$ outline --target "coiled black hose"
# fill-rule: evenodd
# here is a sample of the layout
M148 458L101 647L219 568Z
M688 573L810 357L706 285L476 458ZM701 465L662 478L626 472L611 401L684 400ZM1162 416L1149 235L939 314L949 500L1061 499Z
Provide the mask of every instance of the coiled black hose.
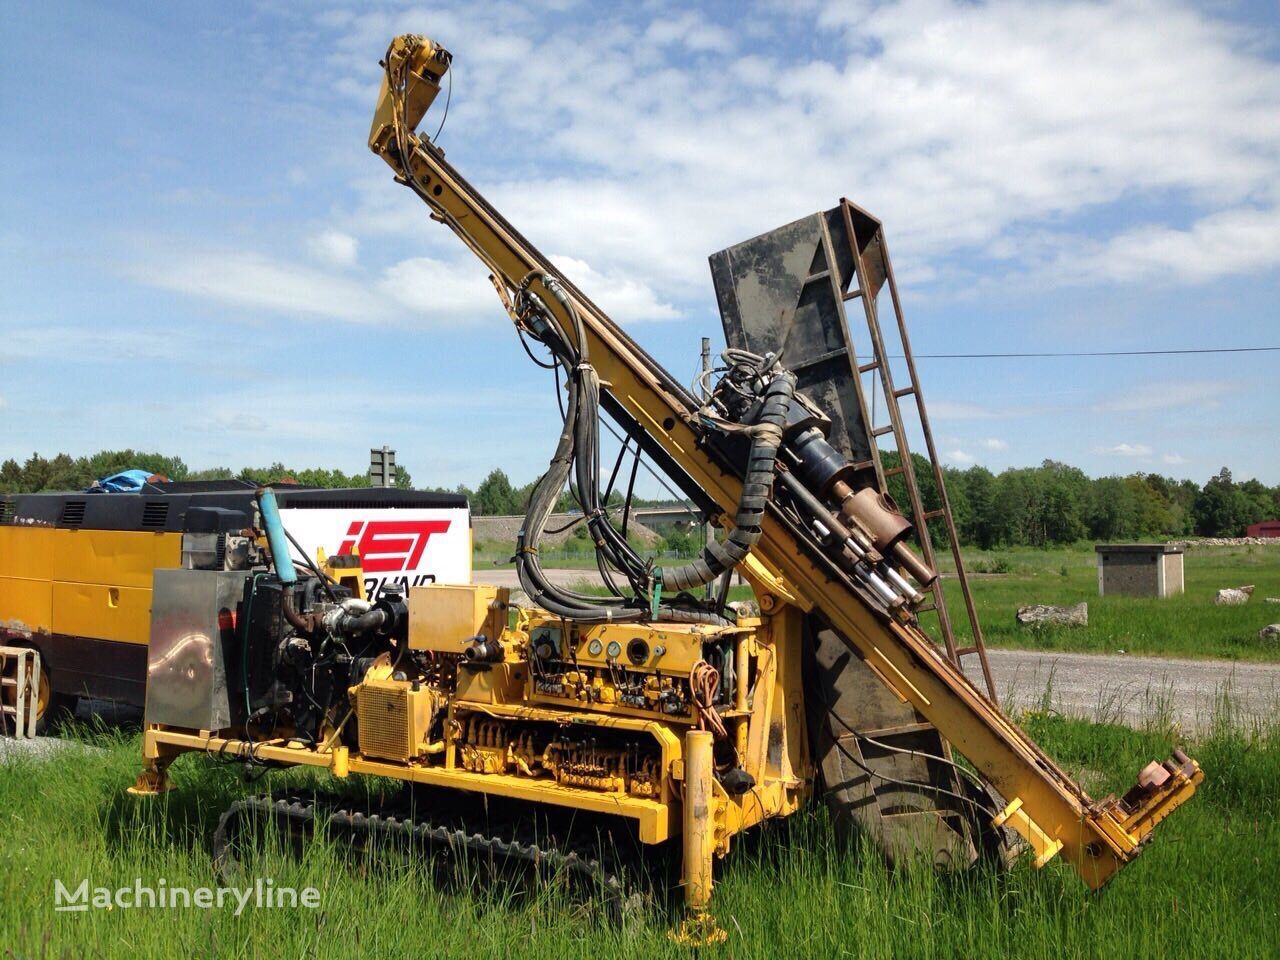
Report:
M678 591L689 589L709 582L739 564L761 537L761 523L771 492L778 450L782 442L783 428L794 396L795 375L779 368L765 388L759 414L748 430L752 438L745 477L732 529L723 543L713 541L707 544L699 558L688 564L662 572L663 587Z

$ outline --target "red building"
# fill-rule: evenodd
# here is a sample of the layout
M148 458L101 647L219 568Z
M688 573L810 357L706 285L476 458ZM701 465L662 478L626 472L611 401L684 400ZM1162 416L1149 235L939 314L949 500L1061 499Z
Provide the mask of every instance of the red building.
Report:
M1250 537L1271 538L1280 538L1280 520L1275 519L1264 521L1247 526L1246 535Z

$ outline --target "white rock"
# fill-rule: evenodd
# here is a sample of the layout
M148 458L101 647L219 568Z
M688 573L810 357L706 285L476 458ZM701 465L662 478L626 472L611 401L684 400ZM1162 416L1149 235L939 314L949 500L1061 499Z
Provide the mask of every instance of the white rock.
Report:
M1215 604L1222 605L1243 605L1249 601L1253 588L1253 586L1238 588L1225 588L1218 590L1215 599Z
M1074 605L1065 607L1037 604L1019 608L1016 615L1017 621L1023 624L1047 623L1061 625L1088 626L1088 605L1086 601Z
M1280 623L1266 626L1260 630L1258 635L1260 640L1275 642L1280 642Z

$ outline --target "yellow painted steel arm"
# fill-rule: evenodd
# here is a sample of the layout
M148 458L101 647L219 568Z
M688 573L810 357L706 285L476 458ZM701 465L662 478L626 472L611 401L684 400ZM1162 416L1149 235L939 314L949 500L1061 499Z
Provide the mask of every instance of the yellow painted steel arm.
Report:
M811 545L776 512L768 514L755 550L770 568L779 572L801 606L813 608L925 716L1010 804L997 820L1019 831L1034 848L1038 866L1062 852L1090 887L1099 887L1138 854L1153 825L1191 796L1203 776L1197 763L1182 755L1144 771L1144 783L1121 798L1094 803L1039 747L947 661L914 622L891 619L865 602L853 582L813 553ZM398 120L391 83L385 80L369 145L428 205L434 218L451 227L491 271L500 294L514 288L533 270L555 278L576 302L602 387L720 509L731 513L740 498L740 479L698 445L696 417L686 395L652 359L491 207L428 140L413 133L412 125ZM395 82L406 87L405 120L418 121L434 97L450 57L438 45L419 37L400 37L387 55L394 75L398 64L410 66ZM548 296L549 308L562 309Z

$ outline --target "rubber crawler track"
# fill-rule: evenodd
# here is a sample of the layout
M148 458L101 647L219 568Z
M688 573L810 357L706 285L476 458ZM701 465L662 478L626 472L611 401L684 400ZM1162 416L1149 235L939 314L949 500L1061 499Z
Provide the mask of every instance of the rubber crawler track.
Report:
M553 876L563 876L601 896L610 907L622 907L626 896L621 876L581 850L540 846L515 823L511 837L482 833L452 826L444 826L392 812L380 814L353 811L338 801L292 797L274 798L264 795L236 800L220 817L212 842L214 865L221 877L230 882L238 866L233 841L246 815L271 819L285 834L304 837L314 829L318 817L328 835L352 840L363 835L375 841L399 839L422 844L436 851L479 856L490 862L528 865Z

